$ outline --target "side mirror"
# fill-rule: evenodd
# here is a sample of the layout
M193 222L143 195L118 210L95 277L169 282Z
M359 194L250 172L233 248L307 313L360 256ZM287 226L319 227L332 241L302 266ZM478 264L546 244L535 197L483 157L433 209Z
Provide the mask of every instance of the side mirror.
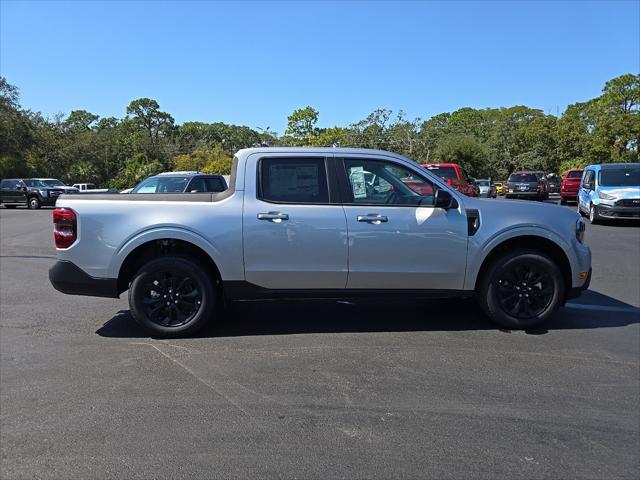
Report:
M458 204L448 191L441 189L437 189L435 193L434 203L434 207L446 209L453 208Z

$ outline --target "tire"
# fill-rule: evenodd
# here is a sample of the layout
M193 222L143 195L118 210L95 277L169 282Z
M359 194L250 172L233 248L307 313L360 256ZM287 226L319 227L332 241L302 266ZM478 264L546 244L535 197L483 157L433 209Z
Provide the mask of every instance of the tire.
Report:
M560 201L560 205L567 205L567 200L565 198L561 198Z
M29 209L40 209L41 205L40 200L36 197L29 197L27 205Z
M541 324L552 316L562 304L565 295L566 285L560 269L549 257L535 250L519 249L506 253L496 258L480 280L479 287L476 293L479 304L485 313L497 324L510 329L525 329Z
M141 267L134 276L129 289L129 303L132 315L137 322L157 337L176 337L190 335L201 329L214 315L219 298L214 279L203 267L189 257L165 256L150 261Z
M601 218L599 214L598 213L596 205L590 204L589 210L589 214L588 216L590 224L594 224L593 225L601 223Z
M14 209L18 206L16 205L6 205L5 203L4 208L9 209Z

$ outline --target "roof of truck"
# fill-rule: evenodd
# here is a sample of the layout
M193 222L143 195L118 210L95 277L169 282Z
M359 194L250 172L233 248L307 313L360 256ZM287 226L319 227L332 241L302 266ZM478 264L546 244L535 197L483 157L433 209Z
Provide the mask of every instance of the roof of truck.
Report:
M364 154L371 155L373 154L391 156L402 157L402 155L392 152L380 150L359 148L331 147L255 147L238 150L237 155L248 155L256 153L315 153L321 153L325 154L329 153L336 154Z

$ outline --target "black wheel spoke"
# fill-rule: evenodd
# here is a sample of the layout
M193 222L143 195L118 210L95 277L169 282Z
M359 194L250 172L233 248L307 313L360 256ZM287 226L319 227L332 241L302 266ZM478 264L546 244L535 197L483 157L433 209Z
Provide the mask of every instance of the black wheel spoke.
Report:
M142 287L144 291L141 303L147 318L153 322L164 327L175 327L190 322L200 309L202 301L200 290L188 272L173 272L159 272L150 276L149 281L144 282Z
M529 319L537 316L544 312L553 299L555 288L554 284L544 266L536 262L524 260L516 261L499 273L497 282L496 298L504 311L513 317L520 319Z

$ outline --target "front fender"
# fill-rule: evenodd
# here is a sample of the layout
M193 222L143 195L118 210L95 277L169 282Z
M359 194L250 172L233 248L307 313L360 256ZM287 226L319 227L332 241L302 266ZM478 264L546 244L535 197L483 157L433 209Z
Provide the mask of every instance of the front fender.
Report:
M517 237L526 236L535 236L544 238L555 243L563 250L569 261L572 270L573 272L577 259L571 245L561 236L552 230L538 225L522 225L508 228L500 231L487 238L482 238L470 237L467 256L467 268L464 285L464 290L474 290L479 272L487 256L497 247L504 242Z
M200 248L210 256L216 265L220 265L219 260L222 256L218 248L201 235L193 231L183 227L175 226L156 226L152 228L138 233L125 241L121 247L116 251L112 258L108 271L111 278L117 278L119 274L121 266L129 254L138 247L148 242L163 239L174 239L188 242Z

